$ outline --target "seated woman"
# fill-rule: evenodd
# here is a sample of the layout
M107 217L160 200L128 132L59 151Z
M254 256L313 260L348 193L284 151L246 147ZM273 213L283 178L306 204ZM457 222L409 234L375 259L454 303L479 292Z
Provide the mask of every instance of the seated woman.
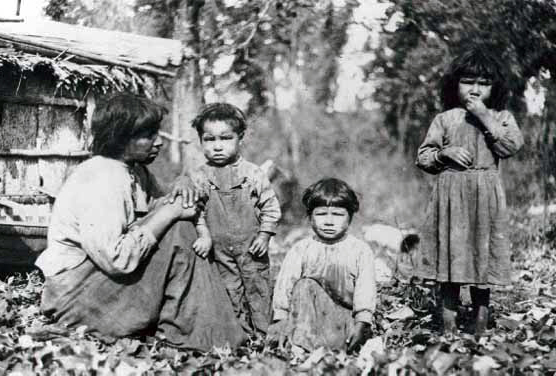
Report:
M213 265L195 255L191 248L193 230L189 221L195 218L199 210L199 202L194 202L192 192L187 190L182 200L163 200L160 188L145 166L154 161L163 145L158 133L165 109L144 98L123 94L111 98L94 111L92 123L92 158L77 166L58 194L52 211L47 248L39 257L36 263L45 276L41 307L45 314L68 326L87 326L88 330L109 336L156 335L175 345L190 349L209 350L212 346L237 345L246 338L235 316L230 301Z
M314 234L297 242L287 254L283 262L276 282L273 301L274 315L274 323L269 329L269 342L278 341L282 348L287 340L292 344L309 351L321 346L339 349L346 347L348 352L356 351L371 336L371 326L376 303L376 290L374 256L373 252L365 242L347 233L354 213L358 211L359 203L354 191L343 181L332 178L325 178L310 186L304 193L302 201L306 208Z

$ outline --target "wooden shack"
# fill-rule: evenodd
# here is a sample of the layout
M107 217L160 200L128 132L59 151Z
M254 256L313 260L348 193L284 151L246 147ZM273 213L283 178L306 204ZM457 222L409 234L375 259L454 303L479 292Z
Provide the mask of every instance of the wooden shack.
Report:
M52 204L59 189L74 166L89 157L90 131L90 118L96 102L112 93L124 91L155 97L160 77L173 77L183 58L183 49L180 41L90 28L50 21L32 22L0 22L0 264L31 264L46 244L46 234Z

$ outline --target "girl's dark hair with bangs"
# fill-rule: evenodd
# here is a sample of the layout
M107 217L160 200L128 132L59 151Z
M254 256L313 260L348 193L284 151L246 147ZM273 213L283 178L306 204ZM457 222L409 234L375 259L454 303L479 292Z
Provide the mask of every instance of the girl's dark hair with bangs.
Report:
M342 207L347 210L351 220L353 216L359 209L359 201L355 193L347 183L342 180L334 178L324 178L309 186L304 192L302 198L302 202L307 211L307 215L311 215L313 210L317 207L324 206L331 206Z
M448 110L457 107L461 106L458 91L458 86L460 78L465 77L483 77L492 80L492 86L490 98L486 101L485 105L490 108L500 111L506 107L509 93L509 90L505 83L507 76L504 71L503 66L499 58L495 56L492 52L485 47L481 46L474 46L453 60L449 69L444 76L442 82L441 94L444 110Z
M216 102L207 105L202 108L201 111L193 121L192 126L197 132L200 139L204 131L204 123L207 121L223 121L230 125L237 134L242 138L247 127L247 122L244 113L237 107L231 104L227 103Z
M118 94L110 98L96 107L93 114L91 129L92 131L93 139L91 148L93 155L99 155L111 158L119 158L123 153L127 145L132 138L142 132L157 132L160 128L160 124L164 116L168 111L163 107L146 98L130 94Z

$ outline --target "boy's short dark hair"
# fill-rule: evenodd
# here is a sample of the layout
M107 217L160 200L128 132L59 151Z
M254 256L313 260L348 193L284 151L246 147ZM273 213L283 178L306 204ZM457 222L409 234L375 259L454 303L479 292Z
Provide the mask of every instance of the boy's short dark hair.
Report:
M157 132L160 128L161 122L164 116L167 112L166 108L155 103L147 98L129 94L118 94L101 103L95 108L92 119L91 129L93 137L92 147L91 147L93 155L100 155L111 158L119 158L123 153L127 145L132 138L142 132Z
M205 130L203 129L205 121L223 121L229 124L233 129L241 138L244 134L247 127L247 122L244 113L237 107L231 104L227 103L216 102L207 105L203 107L192 123L192 126L197 132L200 138Z
M304 192L302 198L302 202L307 211L307 215L311 215L313 210L317 207L324 206L331 206L342 207L347 210L351 220L353 216L359 209L359 201L354 191L347 183L342 180L334 178L324 178L309 186Z
M460 101L458 91L459 80L463 77L483 77L492 80L492 86L490 98L489 97L485 103L487 107L500 111L506 107L509 91L506 84L507 74L499 57L497 56L485 46L476 44L470 46L465 52L453 59L448 70L443 77L442 81L441 94L444 110L448 110L460 106Z

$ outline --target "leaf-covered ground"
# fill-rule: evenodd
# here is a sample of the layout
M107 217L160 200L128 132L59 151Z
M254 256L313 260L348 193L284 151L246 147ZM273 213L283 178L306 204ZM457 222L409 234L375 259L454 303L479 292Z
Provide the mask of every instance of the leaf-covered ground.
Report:
M367 342L358 356L349 356L342 350L319 349L309 354L292 351L283 352L265 347L262 343L254 342L233 352L226 348L216 348L208 353L187 352L168 347L153 339L126 338L112 342L90 336L81 328L69 330L54 325L39 313L38 304L43 282L37 272L9 277L0 283L0 373L16 375L54 375L93 374L104 375L175 374L274 375L302 373L312 375L330 374L351 375L369 374L380 375L490 375L543 375L556 374L556 258L551 252L530 251L514 263L517 271L516 280L511 290L495 291L491 304L493 311L490 330L487 336L476 340L469 329L470 310L468 295L464 289L460 314L461 336L448 339L438 334L439 325L434 286L400 284L381 288L380 308L377 314L376 336Z

